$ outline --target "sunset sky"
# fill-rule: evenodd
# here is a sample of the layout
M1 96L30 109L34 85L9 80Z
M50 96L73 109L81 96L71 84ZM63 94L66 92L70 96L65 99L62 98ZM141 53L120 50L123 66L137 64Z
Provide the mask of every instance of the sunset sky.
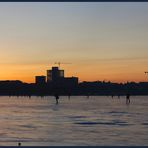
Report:
M72 64L61 64L61 68L65 70L65 76L78 76L80 81L93 81L97 80L104 81L120 82L135 81L137 82L142 81L148 81L148 75L144 75L144 71L148 71L148 3L112 2L113 3L105 2L87 2L83 3L77 2L68 2L70 3L62 2L49 3L43 2L26 3L21 2L5 3L1 2L0 7L0 80L20 80L24 82L34 82L34 77L37 75L46 75L46 70L51 68L52 66L56 66L54 62L68 63Z

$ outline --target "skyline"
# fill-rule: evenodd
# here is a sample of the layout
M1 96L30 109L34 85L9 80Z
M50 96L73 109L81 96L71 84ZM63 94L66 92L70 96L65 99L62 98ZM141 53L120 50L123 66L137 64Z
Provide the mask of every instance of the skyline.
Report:
M7 79L14 80L18 79L25 82L34 82L34 76L39 75L46 75L46 70L53 66L54 63L59 61L62 63L71 63L73 64L61 65L61 68L66 71L66 76L74 76L79 77L80 81L94 81L101 80L116 82L121 82L134 81L136 82L148 80L144 72L148 70L148 47L147 42L148 36L147 32L148 28L148 4L143 2L144 3L117 2L111 3L107 2L85 3L78 2L64 3L26 3L20 2L22 3L1 3L0 8L0 17L1 21L0 30L1 31L0 38L0 57L1 59L0 64L1 68L0 75L0 80L5 80Z

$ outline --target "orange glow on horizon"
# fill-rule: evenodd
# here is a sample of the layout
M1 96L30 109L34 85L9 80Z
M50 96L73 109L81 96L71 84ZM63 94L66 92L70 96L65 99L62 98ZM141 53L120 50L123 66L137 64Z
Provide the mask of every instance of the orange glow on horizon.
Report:
M127 72L121 69L119 65L119 69L117 65L110 65L106 67L106 65L97 65L99 66L89 64L86 66L80 64L78 65L70 65L62 66L61 69L64 69L65 73L65 77L70 77L74 76L79 78L79 82L86 81L104 81L109 82L107 81L113 82L122 83L134 81L135 82L139 82L143 81L144 82L148 81L148 78L141 69L141 71L133 71L131 70ZM52 66L56 66L54 65L46 65L42 64L38 65L33 65L29 64L31 65L1 65L0 80L19 80L23 82L30 83L34 83L35 81L35 76L40 75L45 75L46 77L46 70L51 69ZM113 68L108 68L109 66ZM99 67L98 69L96 68Z

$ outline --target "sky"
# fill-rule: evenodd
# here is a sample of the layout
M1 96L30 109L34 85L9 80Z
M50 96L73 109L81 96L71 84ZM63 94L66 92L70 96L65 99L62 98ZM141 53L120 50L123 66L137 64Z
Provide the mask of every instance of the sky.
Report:
M23 2L1 2L0 7L0 80L20 80L24 82L33 83L36 75L46 75L46 70L59 65L53 64L56 62L62 62L60 68L65 70L65 77L75 76L79 77L79 81L101 81L122 82L133 81L137 82L144 81L148 81L148 75L144 75L144 71L148 71L148 2L138 2L78 2Z

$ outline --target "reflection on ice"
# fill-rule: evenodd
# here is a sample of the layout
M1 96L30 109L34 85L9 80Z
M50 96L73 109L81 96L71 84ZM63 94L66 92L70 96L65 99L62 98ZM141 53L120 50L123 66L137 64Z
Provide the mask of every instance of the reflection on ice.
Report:
M60 101L58 105L55 104L55 98L51 96L48 96L41 99L40 97L31 97L30 99L25 97L10 97L4 96L0 98L0 145L12 145L17 146L20 141L22 146L42 145L59 146L67 145L76 146L89 145L93 146L100 145L125 145L125 140L127 145L148 145L148 125L148 115L147 117L148 112L147 108L148 104L148 100L147 97L132 97L132 102L128 107L125 102L125 98L121 98L116 100L113 100L108 97L102 96L92 96L88 99L82 96L71 96L70 100L65 96L60 96Z

